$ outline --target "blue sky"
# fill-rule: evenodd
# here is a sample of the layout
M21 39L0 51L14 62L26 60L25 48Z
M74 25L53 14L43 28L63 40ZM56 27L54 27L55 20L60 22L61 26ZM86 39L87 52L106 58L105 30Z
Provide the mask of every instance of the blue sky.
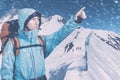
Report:
M66 20L70 18L70 16L75 14L81 7L85 6L86 8L87 19L85 20L84 21L81 25L87 28L98 29L103 29L113 31L119 34L120 34L120 1L118 0L21 0L23 1L17 0L1 0L0 5L0 16L2 17L5 13L14 8L19 9L26 7L29 7L34 8L38 10L43 14L48 17L57 14L63 16Z

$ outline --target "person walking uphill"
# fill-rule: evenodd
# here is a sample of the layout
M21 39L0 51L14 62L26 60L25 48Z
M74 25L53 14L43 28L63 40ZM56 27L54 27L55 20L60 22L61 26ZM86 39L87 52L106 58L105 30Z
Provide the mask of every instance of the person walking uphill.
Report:
M24 46L33 45L35 46L31 46L24 48L19 49L19 53L16 57L14 54L12 42L9 40L6 45L3 52L2 62L1 75L2 80L47 80L46 76L45 75L45 61L44 59L49 56L49 55L57 45L71 33L74 29L78 27L79 23L81 23L84 18L85 20L86 16L84 10L85 8L80 9L76 15L67 21L67 23L58 31L50 35L41 36L39 37L42 37L38 39L38 32L41 24L41 14L35 10L31 8L24 8L20 10L18 16L18 20L19 28L18 32L19 34L17 38L18 38L20 46L20 47ZM40 40L39 39L41 39L41 43L40 44ZM39 45L41 46L38 46ZM45 46L42 46L43 45Z

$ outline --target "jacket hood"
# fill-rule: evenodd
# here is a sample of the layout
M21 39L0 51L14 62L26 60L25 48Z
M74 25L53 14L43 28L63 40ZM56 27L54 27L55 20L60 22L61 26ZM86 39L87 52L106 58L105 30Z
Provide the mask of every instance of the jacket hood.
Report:
M19 29L22 30L24 29L24 26L25 22L29 16L36 12L36 10L31 8L25 8L23 9L22 9L19 11L18 18Z

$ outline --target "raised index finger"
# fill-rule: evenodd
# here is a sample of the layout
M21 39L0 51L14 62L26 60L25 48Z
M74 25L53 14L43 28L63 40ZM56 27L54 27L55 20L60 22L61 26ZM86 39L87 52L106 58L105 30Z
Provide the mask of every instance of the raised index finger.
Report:
M84 10L86 8L84 7L83 6L80 10L80 12Z

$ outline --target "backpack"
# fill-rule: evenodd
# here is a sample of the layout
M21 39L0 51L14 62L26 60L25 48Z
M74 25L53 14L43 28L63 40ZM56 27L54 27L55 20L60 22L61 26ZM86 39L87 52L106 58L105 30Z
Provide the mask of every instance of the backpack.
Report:
M0 35L1 40L2 44L0 54L2 53L6 44L10 39L12 43L15 56L17 56L19 53L19 49L31 47L42 46L43 47L43 52L45 52L44 48L45 49L43 41L41 37L42 36L38 36L38 40L40 44L31 45L25 46L20 46L20 44L18 38L17 39L18 33L18 28L19 28L18 24L18 20L16 19L17 20L12 20L4 23L2 26L1 32Z

